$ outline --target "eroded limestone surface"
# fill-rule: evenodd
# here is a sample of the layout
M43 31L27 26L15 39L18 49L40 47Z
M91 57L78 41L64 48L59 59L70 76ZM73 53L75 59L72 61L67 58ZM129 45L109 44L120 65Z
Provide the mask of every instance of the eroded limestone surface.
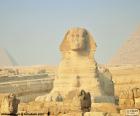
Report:
M18 110L18 105L20 101L16 98L15 94L11 93L10 94L4 97L3 98L1 104L1 113L12 114L16 114Z
M91 35L86 29L80 28L72 28L66 33L62 42L60 46L60 50L62 54L62 58L59 65L58 70L57 76L55 79L54 83L54 87L50 94L36 98L36 101L43 101L41 100L48 101L55 101L56 97L60 94L63 98L65 100L69 98L69 96L71 96L70 98L71 100L76 98L81 90L86 90L84 91L90 92L92 101L95 102L114 102L114 97L113 99L114 93L114 85L111 77L111 73L106 69L101 67L99 68L94 58L94 54L96 50L96 44L93 37Z

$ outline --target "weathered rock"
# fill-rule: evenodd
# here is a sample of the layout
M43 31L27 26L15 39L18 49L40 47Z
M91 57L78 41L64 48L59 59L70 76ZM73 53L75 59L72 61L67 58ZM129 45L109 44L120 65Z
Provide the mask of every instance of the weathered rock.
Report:
M134 98L139 98L140 96L140 88L134 88L132 89L134 96Z
M61 115L68 116L66 115L75 116L82 116L82 111L81 110L79 104L75 103L77 102L71 101L65 101L63 102L32 102L25 104L23 103L19 105L19 112L25 112L32 113L30 112L43 113L47 114L49 113L50 115L63 116ZM91 112L95 112L93 113L95 116L106 114L106 116L119 116L118 113L118 107L113 104L109 103L92 103L92 105ZM89 113L89 116L91 115L92 116L92 113ZM86 114L84 111L83 113Z
M27 105L27 112L41 112L43 107L44 107L44 104L41 102L29 102Z
M119 99L119 106L122 108L130 108L135 106L135 103L133 99Z
M82 113L80 112L73 112L69 113L60 115L61 116L82 116ZM59 115L58 114L58 116L59 116Z
M118 113L119 111L119 106L117 106L111 103L92 103L92 107L91 112L94 112L92 111L97 112L103 112L114 113Z
M108 113L107 116L123 116L119 113Z
M18 106L18 113L23 112L27 112L28 104L26 103L20 103Z
M122 99L128 99L128 92L123 90L123 91L120 92L120 94L119 98Z
M1 103L1 113L12 114L16 114L18 110L18 107L19 101L16 97L15 94L12 93L4 97Z
M122 90L119 97L121 99L134 99L134 93L132 89L125 89L127 90Z
M114 84L112 80L112 75L108 69L102 66L103 67L99 66L98 69L99 70L98 73L98 77L100 81L102 93L102 95L107 96L114 96Z
M139 98L135 98L135 106L136 108L140 108L140 96Z
M130 89L128 90L124 90L120 93L119 100L119 104L121 108L130 108L134 107L139 108L140 106L140 96L139 98L140 93L140 89L135 87L135 88Z
M83 115L86 116L107 116L108 113L104 112L87 112Z

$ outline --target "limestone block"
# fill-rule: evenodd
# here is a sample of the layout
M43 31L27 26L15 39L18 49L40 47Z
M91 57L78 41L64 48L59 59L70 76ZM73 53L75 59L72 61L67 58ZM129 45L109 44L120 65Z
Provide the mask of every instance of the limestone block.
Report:
M98 96L93 98L95 99L93 101L96 103L107 103L105 102L110 103L115 103L115 97L111 96Z
M108 114L105 112L87 112L83 115L86 116L106 116Z
M58 113L59 112L57 108L57 104L54 102L44 102L43 108L42 109L44 113L46 113L50 112L51 114Z
M74 112L78 112L81 111L81 107L79 98L73 98L75 99L70 102L71 103L70 108L70 110Z
M128 99L133 99L134 98L134 94L132 89L128 91Z
M39 102L29 102L27 105L27 111L30 112L41 112L44 105L43 103Z
M50 106L48 110L49 111L51 115L57 115L59 113L58 108L59 107L54 106Z
M134 94L133 89L125 89L127 90L122 90L119 97L121 99L133 99L134 98Z
M60 105L58 107L56 102L44 102L44 110L45 112L50 112L51 115L56 115L59 114L61 107ZM45 110L46 110L46 111Z
M82 116L82 113L80 112L73 112L69 113L60 115L61 116ZM59 116L59 115L58 114L58 116Z
M128 99L128 93L127 92L123 90L123 91L120 92L120 94L119 98L122 99Z
M1 93L0 96L0 107L3 100L5 97L6 96L10 95L8 94L10 93Z
M119 113L108 113L108 115L106 116L124 116Z
M136 108L140 108L140 96L139 98L135 98L135 106Z
M119 106L125 108L130 107L134 107L134 100L132 99L119 99Z
M9 108L9 103L7 99L3 99L1 105L1 113L10 113Z
M67 95L66 93L65 100L70 100L75 99L75 101L80 100L76 98L78 97L75 96L78 96L80 92L78 89L74 89L70 91L69 91Z
M135 98L139 98L140 96L140 88L133 88L132 91L133 89L134 96Z
M27 111L27 107L28 107L27 103L20 103L18 106L18 112L26 112Z
M125 116L126 111L123 109L124 110L120 110L120 114L123 116Z
M2 99L1 106L1 113L15 114L17 113L18 109L18 105L20 101L16 98L15 94L11 93L7 96L6 96Z
M119 109L119 107L111 103L92 103L92 107L91 111L99 112L103 112L114 113L118 113Z
M70 104L68 103L60 102L56 102L57 112L57 114L64 114L70 112Z

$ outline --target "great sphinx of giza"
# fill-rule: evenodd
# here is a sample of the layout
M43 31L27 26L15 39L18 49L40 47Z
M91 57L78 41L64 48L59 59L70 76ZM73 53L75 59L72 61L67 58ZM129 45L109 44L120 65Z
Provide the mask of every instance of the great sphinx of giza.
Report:
M39 100L44 100L46 101L51 100L55 100L57 95L61 95L64 99L64 100L68 98L72 99L82 90L86 90L84 91L90 92L92 101L95 102L114 102L114 85L112 79L110 75L104 75L104 71L100 72L98 68L97 64L94 58L94 54L96 50L96 44L94 39L91 35L86 29L80 28L72 28L66 33L62 42L60 46L60 50L62 54L62 58L58 67L58 72L54 82L54 86L52 91L47 95L36 98L37 102Z

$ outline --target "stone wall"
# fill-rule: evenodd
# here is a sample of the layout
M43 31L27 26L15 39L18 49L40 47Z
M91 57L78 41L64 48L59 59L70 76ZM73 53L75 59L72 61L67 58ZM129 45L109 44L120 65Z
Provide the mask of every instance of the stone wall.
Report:
M34 98L40 95L46 94L47 93L52 89L53 85L53 81L55 76L56 70L56 68L52 66L44 65L39 65L37 66L24 66L6 67L0 67L0 93L14 93L20 98L21 102L27 102L33 100L34 100Z
M18 77L27 76L32 75L30 76L40 74L45 74L43 73L50 75L54 75L55 71L56 73L56 68L55 66L41 65L37 65L33 66L18 66L4 67L0 67L0 77L16 77L14 76Z
M36 79L28 80L16 81L8 82L0 83L0 93L15 93L17 96L21 101L22 102L28 102L34 100L37 96L45 94L49 92L53 87L53 78L46 78L42 79Z

